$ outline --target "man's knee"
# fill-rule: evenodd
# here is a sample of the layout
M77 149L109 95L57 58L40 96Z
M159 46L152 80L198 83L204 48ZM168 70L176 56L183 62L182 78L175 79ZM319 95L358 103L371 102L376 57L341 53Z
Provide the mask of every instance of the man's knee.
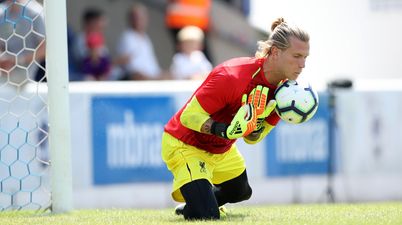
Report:
M215 193L220 206L226 203L234 203L239 202L250 199L250 198L252 194L252 190L248 182L247 173L245 170L242 174L235 178L231 180L229 180L221 184L216 185L217 188L215 192Z
M252 195L252 189L248 184L243 192L241 200L242 201L250 199Z
M250 199L252 195L252 189L248 184L238 188L238 189L232 192L230 192L229 203L234 203L244 201Z

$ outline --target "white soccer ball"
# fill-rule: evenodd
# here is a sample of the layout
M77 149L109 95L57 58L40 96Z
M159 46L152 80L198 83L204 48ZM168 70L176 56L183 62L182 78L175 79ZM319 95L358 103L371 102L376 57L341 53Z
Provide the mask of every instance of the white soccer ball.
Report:
M289 123L295 124L299 124L307 121L313 117L317 110L319 102L317 93L311 86L308 82L300 82L293 80L287 80L275 90L275 99L277 103L275 110L281 119Z

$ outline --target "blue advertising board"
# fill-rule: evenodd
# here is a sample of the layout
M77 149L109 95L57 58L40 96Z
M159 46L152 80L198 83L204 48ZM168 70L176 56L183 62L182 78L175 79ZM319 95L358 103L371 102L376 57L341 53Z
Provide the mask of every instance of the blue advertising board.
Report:
M266 138L265 144L266 154L266 175L274 177L313 174L324 174L328 172L330 160L329 147L329 129L330 109L328 103L329 97L327 93L319 93L319 99L320 103L317 111L313 118L306 122L301 124L291 124L281 121L277 126Z
M92 121L93 170L94 184L98 185L122 183L135 182L170 181L172 177L161 157L161 141L164 125L176 111L173 97L165 96L94 96L91 103Z

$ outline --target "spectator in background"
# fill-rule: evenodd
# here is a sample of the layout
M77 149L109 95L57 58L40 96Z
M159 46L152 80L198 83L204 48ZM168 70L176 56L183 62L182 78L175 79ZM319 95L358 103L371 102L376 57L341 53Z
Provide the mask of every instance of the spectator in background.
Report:
M187 26L196 26L203 30L205 35L203 46L203 52L210 62L214 62L209 51L208 40L208 35L210 28L210 20L211 0L169 0L166 10L165 18L166 26L170 30L175 46L178 46L177 33L183 28Z
M81 70L84 75L84 80L108 80L110 74L111 68L111 61L109 55L101 53L104 48L104 39L102 34L97 32L93 32L86 35L86 42L89 54L83 59L81 66Z
M78 68L82 68L83 61L90 55L90 52L87 45L87 35L93 33L98 33L103 35L107 22L105 17L104 12L99 9L91 7L85 10L82 17L83 29L80 33L78 33L74 40L72 53L74 62ZM104 44L101 49L97 50L102 55L109 55L109 50ZM80 74L81 75L75 79L79 80L84 80L84 74Z
M44 74L45 48L45 26L43 14L43 9L41 5L35 1L6 0L0 4L0 18L2 18L0 25L0 72L3 73L8 74L9 78L13 83L20 84L24 83L27 79L41 81L45 79ZM17 65L25 67L27 70L15 67Z
M148 24L148 14L147 9L144 5L138 4L134 4L129 10L127 16L128 27L122 34L117 47L118 60L117 61L123 68L126 74L125 79L130 80L153 80L164 79L165 77L160 68L156 57L154 51L153 45L146 31Z
M174 55L170 69L173 79L204 79L207 75L212 69L212 65L205 56L203 52L201 51L203 43L204 35L203 31L199 28L195 26L186 26L178 32L178 47L179 51Z
M76 39L76 35L75 31L70 27L72 26L67 25L67 34L68 54L68 63L69 77L69 81L77 81L82 80L82 74L81 76L79 65L76 63L79 63L75 60L73 48L74 48L74 44Z

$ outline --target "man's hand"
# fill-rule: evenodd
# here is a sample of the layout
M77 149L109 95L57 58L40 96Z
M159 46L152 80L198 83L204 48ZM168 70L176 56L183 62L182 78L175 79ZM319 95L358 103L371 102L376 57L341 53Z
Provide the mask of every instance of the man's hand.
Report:
M264 121L266 117L268 117L275 108L276 106L276 101L272 99L267 103L269 88L261 85L257 85L251 92L248 97L247 102L251 104L253 104L256 109L257 118L257 122L256 129L253 131L258 133L262 132L264 127L262 126ZM243 96L243 104L245 100L245 96Z
M211 121L211 126L210 133L214 134L221 137L229 139L236 139L242 137L246 137L252 133L256 132L254 136L259 137L259 134L264 130L263 122L268 115L272 112L276 105L276 101L272 100L266 105L268 97L269 88L259 85L253 89L249 95L245 94L242 97L242 105L229 125L221 123Z
M261 115L265 113L264 112L268 97L268 94L269 88L261 85L258 85L251 91L248 97L248 102L249 104L253 104L256 110L257 118L260 118ZM243 97L243 102L244 100L244 95Z
M254 104L243 104L238 111L228 127L227 126L226 133L226 137L229 139L234 139L246 136L248 135L255 130L256 126L256 119L257 121L256 111L253 105Z
M275 108L277 103L275 103L277 102L273 99L269 101L265 108L264 112L259 116L258 115L257 122L255 132L262 132L262 130L260 130L265 128L261 125L263 125L263 121L264 121L266 117L268 117Z

